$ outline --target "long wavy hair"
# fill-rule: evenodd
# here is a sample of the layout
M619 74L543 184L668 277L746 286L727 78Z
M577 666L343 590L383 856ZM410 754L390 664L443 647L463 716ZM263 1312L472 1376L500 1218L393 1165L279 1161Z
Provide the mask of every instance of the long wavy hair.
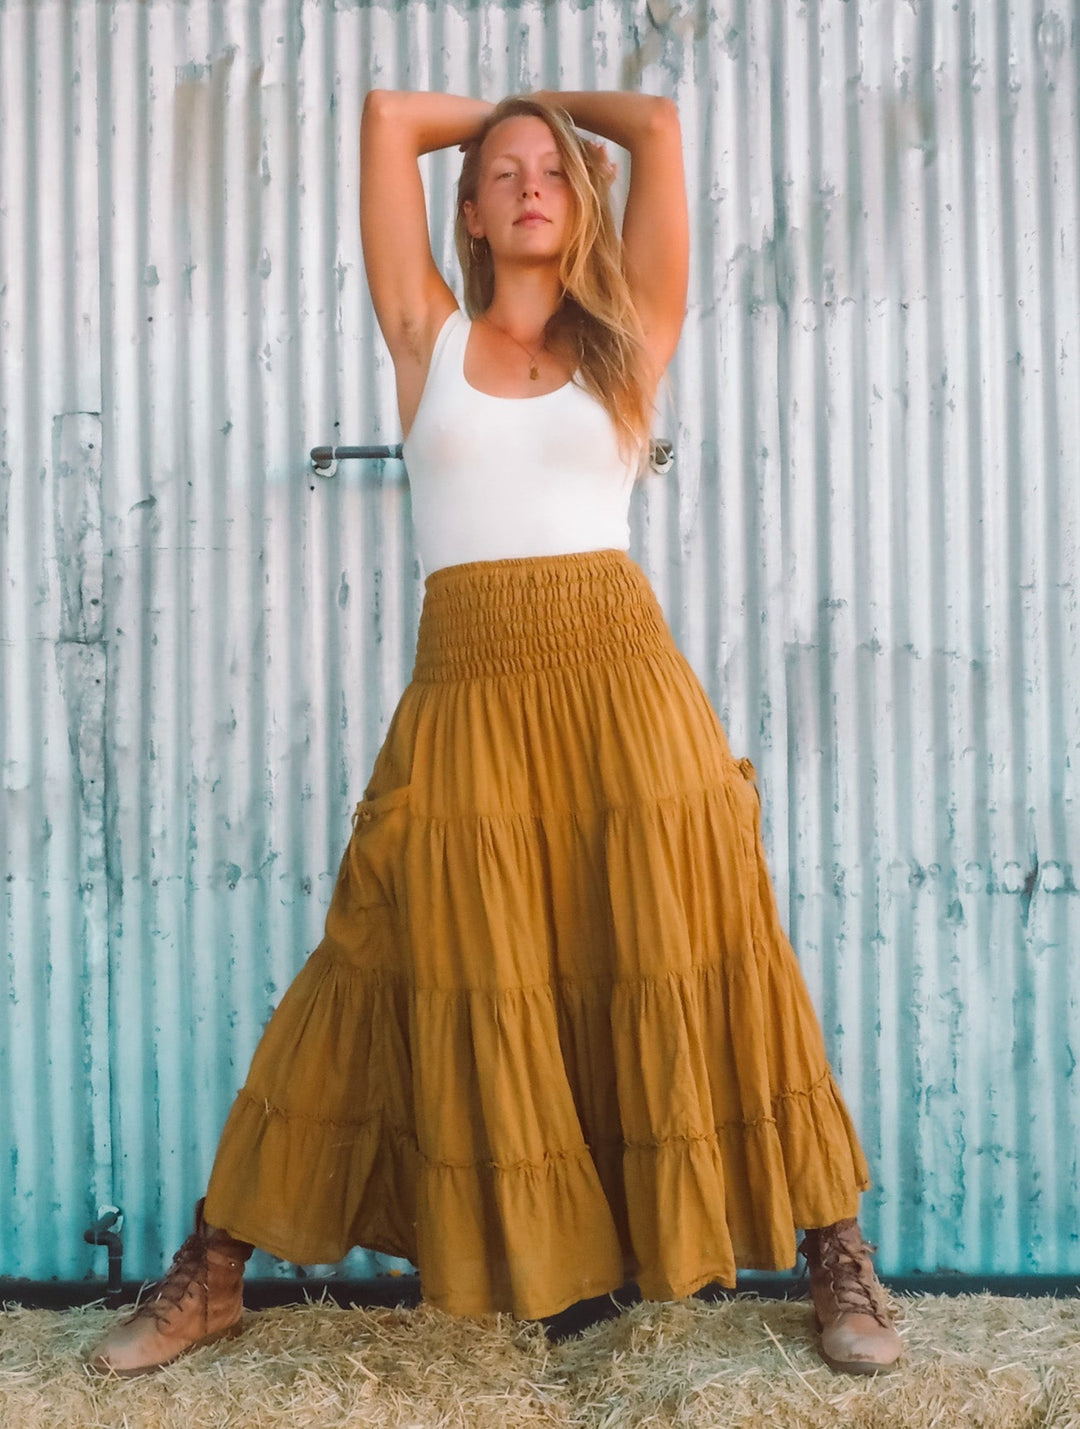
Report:
M582 387L599 401L612 417L624 456L645 460L652 413L652 392L641 325L623 269L621 243L610 207L610 177L598 152L579 137L567 112L532 98L515 96L498 103L466 151L458 186L454 241L464 278L465 308L471 318L482 316L494 298L495 279L493 257L487 240L471 240L465 214L465 202L476 202L481 172L481 150L488 133L504 120L521 115L537 116L548 125L562 160L571 192L569 236L560 260L561 303L545 327L544 344L564 357Z

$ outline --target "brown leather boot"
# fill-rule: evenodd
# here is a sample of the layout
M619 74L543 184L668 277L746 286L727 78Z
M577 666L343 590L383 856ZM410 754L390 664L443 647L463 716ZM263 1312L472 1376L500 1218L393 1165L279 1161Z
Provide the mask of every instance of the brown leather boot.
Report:
M874 1271L870 1256L875 1247L865 1243L856 1220L849 1219L824 1228L807 1231L799 1248L809 1267L811 1293L821 1334L821 1355L832 1369L851 1374L872 1374L892 1369L901 1354L902 1344L892 1322L894 1314L887 1296Z
M243 1268L254 1246L234 1239L223 1230L207 1227L203 1218L203 1199L195 1207L195 1231L182 1245L163 1280L150 1287L132 1315L119 1323L96 1348L86 1367L94 1373L129 1377L155 1371L195 1348L240 1333L243 1313L242 1286Z

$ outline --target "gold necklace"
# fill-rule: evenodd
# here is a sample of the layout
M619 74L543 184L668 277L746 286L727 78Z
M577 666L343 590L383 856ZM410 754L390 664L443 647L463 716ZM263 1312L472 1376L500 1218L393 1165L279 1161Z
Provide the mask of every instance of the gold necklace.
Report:
M534 354L522 343L506 330L493 322L485 313L481 318L491 327L512 341L524 351L529 359L529 380L536 381L539 377L539 371L537 363L540 354L546 350L546 339L542 341L540 346Z

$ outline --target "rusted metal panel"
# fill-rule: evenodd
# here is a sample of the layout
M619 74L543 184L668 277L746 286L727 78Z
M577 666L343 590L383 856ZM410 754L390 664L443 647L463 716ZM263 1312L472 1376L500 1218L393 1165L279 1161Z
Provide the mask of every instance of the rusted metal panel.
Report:
M422 590L400 462L342 463L331 480L311 473L311 446L398 441L392 375L363 284L356 209L359 107L370 86L438 87L491 96L535 86L641 87L677 98L684 123L694 242L689 318L656 428L676 441L676 469L637 493L633 544L732 738L758 764L777 891L876 1174L864 1217L887 1270L1072 1273L1080 1268L1077 1168L1076 773L1080 720L1076 578L1080 501L1080 21L1075 4L809 0L798 8L751 3L415 4L0 2L0 768L3 772L0 1042L0 1272L77 1277L96 1263L79 1232L103 1200L125 1207L129 1272L152 1274L183 1231L259 1030L319 933L351 812L408 671ZM436 257L453 272L450 214L457 155L424 159Z

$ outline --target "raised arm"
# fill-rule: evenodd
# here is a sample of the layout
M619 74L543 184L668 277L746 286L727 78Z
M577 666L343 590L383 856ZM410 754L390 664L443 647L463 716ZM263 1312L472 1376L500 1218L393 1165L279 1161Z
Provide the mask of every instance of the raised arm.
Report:
M677 109L669 99L630 92L544 92L538 96L567 110L575 124L623 147L630 153L630 180L622 233L626 276L645 331L646 341L659 376L675 351L685 314L688 274L689 234L680 126Z
M421 154L465 142L472 137L491 108L488 102L438 93L373 90L368 93L363 108L360 139L360 219L365 268L375 312L395 365L403 424L408 426L418 398L436 334L455 301L432 256L423 188L417 161Z

